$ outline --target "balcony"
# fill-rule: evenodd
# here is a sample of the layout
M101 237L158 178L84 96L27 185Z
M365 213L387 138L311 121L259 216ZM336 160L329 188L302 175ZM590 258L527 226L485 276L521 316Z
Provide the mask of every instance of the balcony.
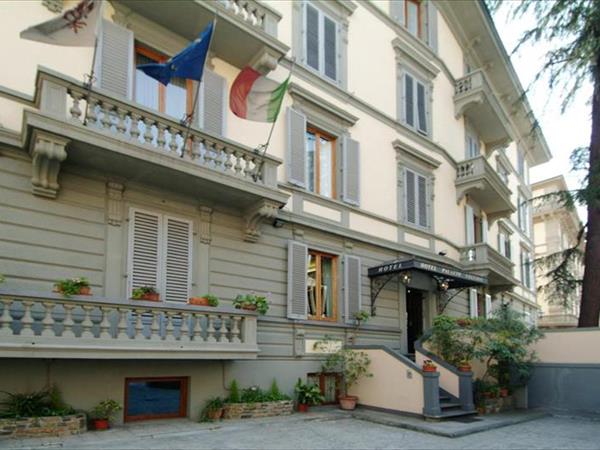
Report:
M476 70L461 78L456 81L454 99L456 119L464 115L475 128L478 134L489 150L507 145L512 139L509 131L510 129L508 120L498 100L492 91L482 70Z
M457 176L455 182L458 203L467 193L486 213L490 223L499 218L505 217L507 218L516 211L516 207L511 203L511 191L492 167L483 156L478 156L457 164Z
M518 283L513 274L514 263L510 260L499 253L486 243L478 243L463 248L461 251L461 262L464 268L477 274L487 277L489 286L501 290L509 288Z
M38 70L34 100L37 110L26 110L24 114L25 144L31 154L33 162L32 190L35 195L54 198L59 190L58 175L62 164L68 163L126 180L150 183L154 186L198 198L208 203L220 203L241 211L246 220L245 240L255 242L260 234L258 227L262 220L274 218L289 196L277 188L277 167L281 164L281 160L224 138L214 136L192 127L188 128L170 117L102 91L85 87L82 83L46 69Z
M135 32L143 32L146 25L144 19L150 20L168 30L176 30L177 34L190 41L196 39L204 27L217 16L218 20L211 44L211 50L220 58L239 68L250 64L261 71L266 72L275 68L278 60L288 52L289 47L277 39L277 26L282 16L275 10L256 0L178 0L176 9L171 0L121 0L112 4L125 23Z
M233 309L190 306L132 300L121 303L94 297L77 296L65 298L56 293L43 296L0 291L0 357L25 358L140 359L255 359L258 352L256 341L257 313Z

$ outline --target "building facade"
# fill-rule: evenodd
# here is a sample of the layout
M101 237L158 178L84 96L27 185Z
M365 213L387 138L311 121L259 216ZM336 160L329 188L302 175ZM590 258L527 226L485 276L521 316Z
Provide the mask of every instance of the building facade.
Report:
M408 354L437 314L482 316L504 301L535 320L537 308L532 264L533 246L528 169L551 158L541 132L532 133L532 113L484 2L390 1L202 1L158 2L127 0L107 3L95 57L91 48L56 47L19 39L19 32L72 6L73 2L45 1L0 4L6 38L3 59L16 62L0 73L0 272L7 278L1 287L0 357L11 371L0 374L1 391L36 389L48 382L58 383L67 402L84 409L107 397L127 403L130 390L142 383L171 382L182 392L180 414L194 417L204 398L223 394L232 378L244 385L268 386L275 376L283 389L290 392L296 379L318 371L321 361L312 344L325 336L366 345L381 344ZM228 90L239 71L247 64L281 82L292 72L290 84L266 154L255 150L266 141L270 125L238 119L228 108ZM197 103L195 83L176 79L166 88L135 69L137 64L168 59L194 38L214 16L218 21ZM91 280L93 296L65 299L51 290L55 279L82 276ZM231 308L234 297L251 292L269 296L270 310L263 316ZM133 288L153 285L162 296L159 304L130 300ZM217 309L187 306L187 299L209 293L222 299ZM356 331L354 313L365 309L373 316ZM180 121L195 103L195 122L188 130ZM94 80L91 88L81 83L94 62ZM134 420L137 413L126 408L124 420Z
M540 201L534 210L533 220L535 241L535 255L536 259L559 253L573 247L577 242L582 225L576 210L569 210L555 198L548 197L546 201ZM581 288L573 291L565 302L558 302L553 299L542 290L538 291L538 302L540 307L539 327L572 327L577 326L579 315L579 306L581 299ZM552 193L569 190L563 176L558 176L537 182L532 185L533 196L541 198ZM544 274L551 268L547 266L537 266L536 271L536 284L541 287L548 283L548 279ZM575 267L570 267L571 273L575 278L583 279L583 266L582 261ZM582 239L579 248L583 249L584 239Z

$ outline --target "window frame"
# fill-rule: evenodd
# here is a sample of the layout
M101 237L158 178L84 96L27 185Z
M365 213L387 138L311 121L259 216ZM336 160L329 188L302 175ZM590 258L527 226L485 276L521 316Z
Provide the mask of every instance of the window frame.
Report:
M134 45L134 62L138 54L142 55L152 60L157 63L163 63L169 59L169 57L135 40ZM159 107L157 111L162 114L166 114L166 104L167 100L166 95L168 87L157 81L159 90ZM186 83L186 114L191 114L193 105L193 81L187 78ZM133 86L133 98L136 102L137 87L135 74L138 69L134 63ZM178 120L182 118L175 118Z
M308 294L306 298L307 303L306 316L308 320L322 321L327 322L337 322L339 309L338 306L338 255L333 254L309 248L306 255L308 260L311 256L315 256L316 286L316 297L315 301L316 305L316 315L311 315L309 311L310 309L308 303L309 301ZM333 312L332 317L322 317L322 298L321 293L322 289L321 260L322 257L330 258L332 262L332 296ZM308 281L308 262L307 265L307 271L306 278ZM308 292L308 282L307 284L307 294Z
M303 40L302 45L303 53L302 58L308 68L318 73L318 74L335 83L340 83L340 62L338 57L339 51L339 31L340 23L337 19L312 2L305 2L303 6L302 17L303 15ZM308 62L308 42L307 23L308 13L307 11L309 7L313 8L318 14L318 34L317 38L318 42L318 68L311 66ZM334 53L335 67L335 79L326 74L325 64L325 18L329 19L335 26L335 49Z
M312 125L307 122L305 133L305 154L308 152L306 147L307 141L307 134L312 133L315 137L315 165L314 169L315 177L314 183L315 187L315 191L311 191L309 188L308 159L306 157L306 164L305 168L306 172L306 189L307 191L327 198L336 199L337 195L336 182L337 184L337 144L338 138L334 135ZM332 163L331 172L331 197L322 194L320 189L321 175L320 159L321 153L321 145L320 138L322 137L331 142L331 159Z

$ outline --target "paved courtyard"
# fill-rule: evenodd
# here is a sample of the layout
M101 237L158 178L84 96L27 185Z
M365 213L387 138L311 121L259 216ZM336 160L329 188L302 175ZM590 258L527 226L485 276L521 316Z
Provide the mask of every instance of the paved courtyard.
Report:
M549 417L456 438L443 437L359 420L346 415L326 413L314 413L305 415L296 414L290 417L223 422L211 424L199 424L189 421L168 421L140 423L103 432L89 432L79 437L12 440L0 440L0 448L29 448L168 449L208 449L212 448L235 449L341 449L345 448L360 449L398 448L407 449L471 449L478 448L501 449L600 449L600 421L587 418Z

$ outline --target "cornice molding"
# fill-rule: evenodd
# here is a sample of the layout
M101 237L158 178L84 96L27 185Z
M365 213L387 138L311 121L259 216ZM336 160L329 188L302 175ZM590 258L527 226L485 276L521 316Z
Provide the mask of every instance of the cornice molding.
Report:
M432 169L437 169L441 164L441 162L431 157L425 153L398 139L392 142L392 146L393 146L396 152L397 161L403 159L407 157L411 158L415 160L419 163L423 164Z
M327 101L315 94L295 83L289 83L288 92L296 102L304 103L308 103L310 108L316 110L322 110L332 116L338 121L343 123L345 127L350 127L356 124L359 118Z

